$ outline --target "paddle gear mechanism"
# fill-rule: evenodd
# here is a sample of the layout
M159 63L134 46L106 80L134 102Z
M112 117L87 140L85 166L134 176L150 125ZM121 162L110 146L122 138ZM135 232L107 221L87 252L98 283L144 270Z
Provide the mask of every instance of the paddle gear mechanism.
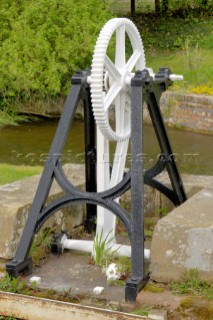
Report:
M94 52L91 71L78 72L71 80L72 84L49 154L23 233L14 258L6 266L8 273L16 277L26 268L30 273L32 269L32 263L29 253L35 235L43 225L56 211L77 203L87 203L87 215L85 225L87 232L93 229L97 209L96 237L101 236L103 240L113 238L109 245L119 255L126 255L131 257L132 265L131 277L126 283L125 296L126 300L135 301L137 293L147 282L148 276L144 268L144 258L149 258L149 250L144 249L143 210L143 183L158 189L176 205L183 203L186 199L185 193L163 122L159 106L161 94L171 85L174 80L181 80L182 76L173 75L168 68L160 68L156 76L151 69L146 68L143 46L138 30L129 19L116 18L107 22L101 31L96 44ZM81 98L84 102L86 191L78 190L67 178L61 164L61 156L78 103ZM160 148L161 154L156 163L151 169L145 171L143 167L142 118L144 101L146 102ZM80 250L93 253L93 241L69 239L66 233L57 236L53 245L54 251L61 252L65 249ZM128 233L131 245L127 246L116 244L115 234L116 216L122 221ZM131 189L131 215L119 205L118 198L129 189ZM47 199L54 179L63 191L63 195L49 203ZM160 183L155 177L165 169L167 170L171 183L171 188ZM125 174L127 151L131 140L131 169ZM114 144L114 154L111 150L110 145ZM97 127L95 131L95 121Z

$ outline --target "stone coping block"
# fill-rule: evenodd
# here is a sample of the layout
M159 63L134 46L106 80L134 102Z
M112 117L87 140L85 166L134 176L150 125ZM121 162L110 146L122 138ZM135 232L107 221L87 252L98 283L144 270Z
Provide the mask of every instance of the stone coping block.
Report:
M36 176L30 177L25 179L1 186L0 187L0 258L9 259L13 258L23 230L29 211L30 207L35 195L40 178L40 174ZM73 228L82 224L84 220L84 205L74 205L61 210L56 213L45 223L43 227L50 227L55 230L60 232L61 229L72 230ZM68 164L64 166L64 171L74 186L82 188L84 184L84 166L82 165ZM51 188L47 203L55 199L64 193L55 181Z
M164 209L168 212L172 211L175 208L173 203L166 197L160 192L158 190L144 184L144 203L145 215L147 216L159 218L158 209ZM186 174L180 174L183 181L185 191L188 199L204 188L211 188L213 185L213 176L196 175ZM159 181L168 186L172 186L167 172L164 171L155 178Z
M167 282L173 280L180 280L184 272L191 269L197 269L201 279L210 280L212 281L213 277L213 177L209 177L209 182L211 179L211 183L191 197L183 204L172 211L158 222L155 228L151 245L151 263L150 268L151 274L151 278L158 281L163 281ZM194 186L196 186L196 177L194 180Z

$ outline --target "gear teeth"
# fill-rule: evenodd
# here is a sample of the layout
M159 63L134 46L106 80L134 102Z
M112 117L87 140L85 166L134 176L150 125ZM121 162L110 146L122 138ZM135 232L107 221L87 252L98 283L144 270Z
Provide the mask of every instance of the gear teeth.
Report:
M121 141L129 138L130 134L130 130L124 134L118 134L117 132L113 131L109 124L108 117L104 107L103 86L104 66L104 62L108 46L111 38L113 34L117 29L123 25L125 25L125 30L129 37L133 50L136 49L142 53L140 58L137 64L137 69L143 70L145 67L145 59L143 46L141 38L139 33L136 27L133 22L128 19L124 18L115 18L108 21L102 29L99 35L95 46L92 63L91 78L91 94L92 106L95 119L98 126L103 135L109 140L117 141Z

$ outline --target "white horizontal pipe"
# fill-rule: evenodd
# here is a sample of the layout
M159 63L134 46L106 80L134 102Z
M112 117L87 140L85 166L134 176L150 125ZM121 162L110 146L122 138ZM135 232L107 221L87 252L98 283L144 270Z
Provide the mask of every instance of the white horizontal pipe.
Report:
M93 241L87 240L77 240L69 239L65 239L61 242L64 249L77 250L89 253L92 253L93 249Z
M62 246L64 249L75 250L90 253L92 254L93 252L93 241L89 240L78 240L68 239L64 237L63 237L61 241ZM112 244L111 249L111 253L115 252L118 256L122 256L131 257L131 246L127 245L116 244ZM147 261L150 257L150 250L148 249L144 249L144 256Z
M184 79L183 75L170 74L169 77L170 80L173 81L182 81Z
M111 249L113 253L114 250L115 252L118 256L122 256L131 257L131 246L127 245L115 244L113 244ZM148 260L150 257L150 250L148 249L144 249L144 258Z

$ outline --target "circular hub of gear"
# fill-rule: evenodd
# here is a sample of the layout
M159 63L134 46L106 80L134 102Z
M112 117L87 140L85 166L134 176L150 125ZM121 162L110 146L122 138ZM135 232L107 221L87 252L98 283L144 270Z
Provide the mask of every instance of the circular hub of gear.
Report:
M141 38L137 29L131 21L125 18L115 18L107 22L101 31L97 40L93 57L91 75L91 97L93 110L97 125L102 133L108 140L115 141L120 141L128 139L130 136L130 85L132 73L133 73L137 70L143 70L145 67L145 57ZM109 122L109 111L112 106L114 106L115 112L115 124L113 129ZM114 45L114 59L109 57L107 49L112 41ZM115 43L114 40L114 33L115 35Z

